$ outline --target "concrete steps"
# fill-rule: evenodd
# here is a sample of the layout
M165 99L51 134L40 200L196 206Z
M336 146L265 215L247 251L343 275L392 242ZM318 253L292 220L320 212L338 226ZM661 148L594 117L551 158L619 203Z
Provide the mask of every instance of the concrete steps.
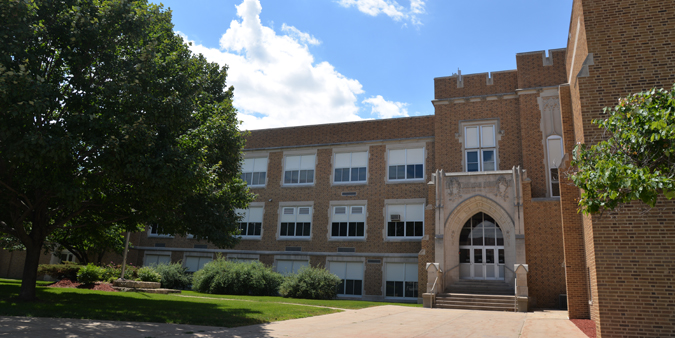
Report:
M449 293L466 294L500 295L505 295L514 296L514 289L508 284L503 281L471 280L460 280L447 287L445 291Z
M445 294L437 294L434 307L438 308L451 309L477 310L490 311L502 311L515 312L515 296L499 295L466 294L447 293Z

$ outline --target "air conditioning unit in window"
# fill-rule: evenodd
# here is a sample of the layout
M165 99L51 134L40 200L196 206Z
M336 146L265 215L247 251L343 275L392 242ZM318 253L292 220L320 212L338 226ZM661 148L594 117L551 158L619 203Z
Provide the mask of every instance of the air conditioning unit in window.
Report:
M401 218L400 214L391 214L390 216L390 220L396 222L401 220Z

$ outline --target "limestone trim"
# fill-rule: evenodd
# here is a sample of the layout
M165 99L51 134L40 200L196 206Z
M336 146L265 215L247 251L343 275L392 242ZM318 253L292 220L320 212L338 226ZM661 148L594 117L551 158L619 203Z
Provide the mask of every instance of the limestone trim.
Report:
M444 234L450 234L450 239L452 242L459 233L467 220L475 214L479 212L484 212L494 218L504 233L505 240L507 240L507 236L509 232L514 233L515 229L515 223L511 217L500 205L489 198L481 195L475 195L464 200L454 209L450 212L444 223Z

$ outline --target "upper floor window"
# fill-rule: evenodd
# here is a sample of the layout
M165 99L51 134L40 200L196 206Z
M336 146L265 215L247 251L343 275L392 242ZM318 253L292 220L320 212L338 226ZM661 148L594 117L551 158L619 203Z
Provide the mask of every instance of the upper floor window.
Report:
M166 234L160 226L156 224L152 224L149 226L148 237L174 237L170 234Z
M280 237L310 237L311 233L312 211L312 207L308 206L302 206L298 207L282 207L282 212L280 226Z
M317 155L303 155L301 156L289 156L285 157L284 176L284 184L288 185L291 184L310 184L314 183L315 159Z
M563 154L563 150L562 137L554 135L547 138L547 156L549 176L549 180L551 196L560 196L559 179L559 175L558 168L562 161Z
M415 148L413 149L390 149L388 159L388 176L389 180L403 180L424 179L424 148Z
M493 171L497 169L496 158L495 125L482 125L468 126L464 127L464 137L466 172L485 171Z
M358 206L334 206L333 209L331 227L331 237L336 238L363 238L365 235L365 225L366 215L365 206L360 205Z
M263 186L266 184L267 158L249 158L243 160L242 166L242 170L241 179L246 182L249 186Z
M337 153L335 154L334 167L334 183L360 182L365 182L367 178L367 171L368 153L364 151L365 152Z
M263 207L251 207L248 209L238 209L237 213L242 216L242 218L239 224L240 235L244 238L251 237L260 237L262 231L263 211Z
M401 204L399 205L387 205L387 236L390 238L421 238L424 234L424 204Z

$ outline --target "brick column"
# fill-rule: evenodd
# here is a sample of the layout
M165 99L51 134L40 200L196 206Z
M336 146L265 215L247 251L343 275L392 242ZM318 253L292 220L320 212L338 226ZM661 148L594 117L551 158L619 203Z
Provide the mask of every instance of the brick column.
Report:
M565 264L568 313L570 319L590 319L590 312L588 300L588 284L584 242L584 235L582 217L577 211L577 201L580 195L580 191L567 177L565 170L569 165L575 143L573 115L571 104L571 97L569 85L563 85L559 86L560 107L563 130L564 149L566 157L560 168L560 185L562 226Z

